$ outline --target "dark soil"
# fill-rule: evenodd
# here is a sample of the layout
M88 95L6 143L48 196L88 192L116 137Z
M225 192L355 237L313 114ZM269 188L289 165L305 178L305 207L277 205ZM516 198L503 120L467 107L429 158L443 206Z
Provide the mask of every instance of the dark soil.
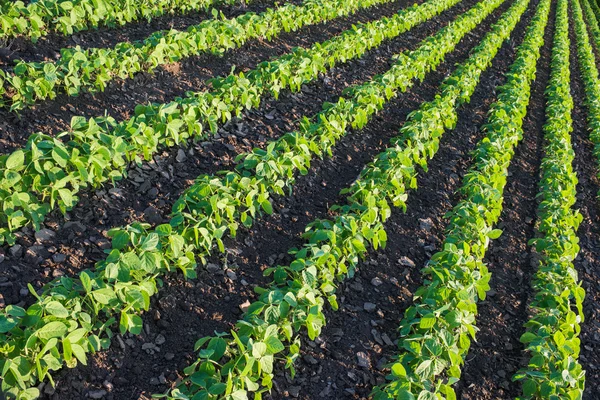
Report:
M176 379L175 372L193 360L192 345L197 338L217 330L227 330L239 315L239 305L252 296L248 282L255 284L264 282L259 269L278 261L287 262L285 253L290 247L300 245L299 235L306 223L317 217L325 217L327 206L336 202L339 189L350 184L365 163L385 147L388 138L396 134L400 120L404 119L407 113L425 99L420 95L409 94L401 97L404 104L399 107L400 99L385 110L402 110L400 117L390 120L388 111L378 118L377 126L367 132L367 136L362 143L348 137L339 144L333 161L317 162L308 176L300 179L291 199L284 199L276 208L279 212L247 233L243 233L234 241L227 241L228 252L226 256L213 258L209 267L202 272L197 282L183 282L177 277L168 277L152 312L145 316L148 334L123 341L124 352L118 340L110 351L93 357L90 367L64 372L65 379L59 378L56 396L78 397L77 393L100 389L105 379L109 381L115 397L126 398L163 389L151 384L162 382L162 375L168 383ZM465 57L468 51L481 37L486 29L481 28L463 42L442 67L415 90L433 96L434 90L454 64ZM354 68L339 72L340 76L330 78L332 82L340 80L348 82L348 75L359 81L385 68L385 58L380 54L374 54L363 61L374 68L366 74ZM154 340L159 332L166 338L182 338L175 341L169 340L161 346L161 353L149 354L140 348L144 343ZM440 18L419 35L429 35L444 22ZM216 271L222 263L227 265L235 275L225 273ZM385 139L381 137L380 128L382 123L388 127ZM403 44L390 44L389 49L381 50L386 53ZM200 318L189 318L189 311L195 312ZM314 189L321 191L324 186L326 192L315 196ZM312 198L320 198L320 202L312 202ZM465 3L461 7L465 9L471 4ZM416 42L414 35L408 43ZM492 19L499 15L499 10ZM460 8L451 13L456 14Z
M255 298L253 289L270 281L261 274L266 267L291 261L288 249L301 246L304 227L314 219L330 217L330 206L345 201L338 191L351 185L366 163L387 146L411 111L434 96L441 82L481 39L492 23L511 5L506 2L477 28L424 81L393 100L361 132L351 132L335 146L332 157L314 161L308 175L299 177L290 196L274 198L274 213L225 241L226 253L212 255L195 281L185 281L178 275L168 275L144 317L144 332L138 336L116 336L110 350L91 356L88 365L56 373L57 389L46 386L42 397L55 400L87 398L124 399L146 399L153 393L164 392L180 378L181 370L195 360L193 345L198 338L229 330L241 314L240 305ZM396 355L397 326L422 280L420 269L444 241L445 213L460 200L456 192L471 162L470 154L484 134L480 127L519 45L537 4L534 0L484 75L469 104L460 109L457 129L446 133L427 173L420 171L418 190L410 192L407 213L396 210L386 224L389 240L386 249L371 252L359 265L355 277L339 285L339 311L326 311L328 324L315 342L305 338L295 380L279 367L271 398L334 399L367 397L373 386L384 381L386 364ZM371 51L362 58L333 69L295 94L285 91L277 101L268 97L259 108L223 126L213 140L162 152L152 162L130 168L129 177L115 186L82 192L80 204L66 216L51 214L46 225L56 236L40 244L27 229L19 237L20 248L0 248L0 307L31 302L25 290L27 283L39 288L54 277L92 267L110 244L105 235L109 228L141 220L156 224L166 221L173 202L197 175L233 168L235 155L261 146L298 127L299 118L316 114L324 101L335 102L345 87L365 81L389 68L390 55L412 48L476 2L465 0L444 14ZM515 397L521 386L509 380L524 358L518 339L528 316L529 281L536 268L527 242L535 233L534 226L544 110L543 91L547 81L554 15L553 7L524 128L525 136L514 156L505 193L504 211L498 225L505 233L489 247L487 260L492 276L490 297L479 306L478 326L481 330L464 367L463 381L457 385L459 398L478 400ZM190 90L206 90L206 78L228 74L233 65L244 71L297 45L306 46L324 40L359 21L369 21L394 12L412 2L402 0L280 37L269 43L255 41L222 57L199 56L128 81L114 82L106 92L77 98L62 97L24 112L21 120L0 112L0 154L23 145L32 129L54 134L67 128L71 115L101 115L104 109L119 120L128 117L135 104L146 101L165 102ZM573 63L575 110L574 114L576 162L580 182L577 206L585 217L579 231L582 249L576 264L587 293L585 307L586 321L582 326L582 363L587 371L589 389L599 384L600 303L599 262L600 256L597 165L593 160L591 143L587 139L581 82ZM132 24L119 40L147 34L144 24ZM96 33L123 31L107 29L84 34L92 44ZM374 303L375 311L365 311L365 303Z
M236 154L264 145L267 139L275 138L295 128L300 117L317 113L324 101L335 101L345 87L354 82L344 77L355 76L355 82L387 69L390 55L414 44L432 32L436 23L447 22L453 13L447 13L442 16L418 27L407 34L370 52L361 60L353 61L344 66L334 69L313 84L307 85L301 93L293 94L283 91L279 100L267 99L259 109L251 111L241 120L224 125L217 137L208 142L197 143L189 149L172 149L156 156L153 162L130 169L128 178L115 188L109 186L101 190L83 191L79 205L65 217L57 211L47 219L45 226L58 234L53 239L42 243L36 243L32 230L26 229L21 232L17 248L0 248L0 257L5 256L0 264L0 295L4 304L15 304L28 295L26 289L27 283L31 283L37 288L51 279L64 274L72 274L93 265L94 261L104 257L103 249L110 244L104 235L108 229L141 219L155 224L167 217L171 205L185 187L190 186L195 177L204 173L213 173L221 169L232 166ZM315 30L311 33L301 31L295 41L309 43L326 39L326 33ZM181 151L186 160L177 163L177 156ZM374 69L364 69L367 59ZM233 53L231 63L239 62ZM253 61L260 62L259 58L253 54ZM221 73L228 70L219 65ZM394 10L387 9L388 14Z
M46 101L30 109L23 110L19 116L5 109L0 109L0 154L5 154L25 145L32 132L41 132L53 135L70 129L70 120L75 116L95 117L107 114L120 121L131 117L136 105L150 102L165 103L184 96L189 91L195 92L208 89L207 80L219 76L227 76L235 66L236 71L245 71L255 68L257 64L289 52L292 48L297 46L308 47L315 43L324 41L360 22L367 22L392 15L409 4L406 0L396 0L381 6L359 11L353 15L320 24L305 27L295 32L283 33L271 41L252 40L240 48L227 52L224 57L208 54L188 58L176 63L159 67L152 73L139 73L132 79L110 81L105 91L100 93L85 93L76 98L63 94L51 101Z
M418 190L409 195L407 213L395 212L386 224L389 240L387 248L360 264L356 277L342 286L343 292L339 311L328 313L328 325L318 340L303 349L303 359L298 364L298 374L293 381L287 374L278 380L280 391L274 398L291 396L306 399L367 398L374 384L381 384L389 371L385 367L397 353L397 328L405 310L412 302L412 294L422 283L420 269L440 246L444 238L444 228L447 222L443 217L459 199L455 192L470 163L469 153L484 134L479 128L485 121L486 111L495 97L495 87L504 81L498 79L514 59L514 48L520 41L516 40L505 44L496 57L492 66L484 73L470 104L460 110L456 130L446 133L441 142L439 152L431 162L429 172L421 171ZM516 28L513 37L521 38L536 4L532 4ZM365 312L365 303L377 303L376 312ZM365 356L369 367L361 367L357 361ZM414 262L414 266L402 265L406 258ZM395 344L390 346L384 334ZM392 119L383 114L385 121Z
M370 52L360 59L334 69L312 84L305 86L302 92L297 94L283 93L279 100L267 99L259 109L250 112L241 120L228 124L220 130L218 139L197 144L186 150L175 148L156 157L154 162L130 169L129 177L115 188L83 192L79 205L65 217L58 210L47 219L46 226L56 233L55 238L38 244L31 230L23 231L17 244L23 249L14 256L11 249L5 248L6 261L0 264L0 283L0 292L8 304L31 300L25 289L30 282L37 289L53 278L65 274L72 274L92 266L93 262L104 257L103 249L110 245L104 234L111 228L142 219L155 225L167 221L171 205L186 187L192 184L194 178L202 174L212 174L221 169L233 167L236 155L256 147L263 147L267 140L275 139L297 127L299 118L304 115L310 116L319 112L324 101L335 102L344 88L351 84L362 82L388 69L391 55L408 48L416 47L419 41L432 33L439 25L448 22L460 9L466 9L468 2L461 7L445 14ZM178 154L185 156L184 162L177 162Z
M238 306L253 295L243 281L254 284L264 282L259 270L274 263L290 261L285 253L290 247L302 245L299 235L305 225L316 217L326 217L328 207L341 200L338 195L340 189L351 184L363 165L384 148L389 138L396 135L400 121L423 101L431 98L444 76L452 70L453 65L466 57L469 48L479 41L485 32L484 24L465 40L438 70L412 91L389 104L384 111L360 136L361 140L348 136L336 147L333 159L315 163L308 175L299 179L291 198L280 199L274 215L266 219L248 232L242 232L235 242L228 241L228 255L210 260L214 262L195 284L168 277L154 311L144 317L149 328L146 337L136 337L124 343L125 352L117 344L108 352L94 358L92 367L76 369L65 374L67 378L60 381L57 393L71 397L80 391L99 390L105 380L111 383L115 398L126 398L159 390L161 381L171 382L178 377L175 373L192 360L191 346L195 339L216 330L227 330L240 312ZM390 225L395 233L386 252L410 248L415 250L409 256L421 266L441 240L443 221L439 218L453 203L451 194L459 183L459 176L467 169L468 151L474 147L479 134L476 126L484 121L486 108L493 99L493 88L498 82L496 75L505 68L512 45L507 43L491 70L483 78L481 87L475 95L476 102L461 113L461 122L456 131L445 140L437 160L432 165L433 178L425 178L429 184L423 184L409 208L411 216L398 215L402 220ZM393 279L398 267L392 263L397 254L387 258L391 269L380 275L383 282L379 294L357 278L343 290L343 313L357 311L347 300L356 289L360 298L378 298L391 289L396 297L400 283ZM166 338L185 337L174 342L168 340L154 356L152 363L144 362L150 355L140 349L143 343L155 340L159 332ZM378 305L386 310L385 323L379 327L380 332L393 332L402 308ZM300 366L298 384L310 383L311 388L302 387L302 392L317 394L312 392L317 386L303 372L304 363L311 365L317 358L306 352ZM413 246L394 242L409 232L421 232L412 236ZM227 265L236 275L218 272L218 264ZM404 302L410 300L410 288L399 289ZM339 327L336 314L327 329ZM347 347L350 340L345 332L344 341L338 345ZM381 258L369 260L369 265L382 264ZM189 319L189 311L195 312L201 318ZM278 386L283 394L285 381L279 379ZM333 376L341 376L339 370L328 371ZM349 363L355 363L355 353L351 353ZM506 5L489 19L496 19ZM331 367L345 368L342 364L335 362ZM330 398L337 398L340 393L330 392ZM362 313L363 317L383 319ZM323 335L323 343L329 343L328 337ZM418 280L418 273L414 272L413 280ZM422 221L410 217L423 216ZM82 380L92 386L81 384ZM223 306L224 301L232 306Z

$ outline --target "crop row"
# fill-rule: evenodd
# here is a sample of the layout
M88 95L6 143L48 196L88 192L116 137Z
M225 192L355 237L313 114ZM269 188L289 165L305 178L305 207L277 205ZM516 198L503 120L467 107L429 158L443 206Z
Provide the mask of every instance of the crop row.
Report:
M586 30L578 31L577 42L577 47L579 66L583 80L585 92L585 103L588 110L587 121L587 127L590 133L589 137L594 146L594 154L600 168L600 84L598 70L595 61L594 51L590 43L589 37ZM600 29L598 23L598 18L600 18L600 9L594 1L583 0L582 2L590 30L597 49L600 49ZM600 171L598 175L600 178Z
M280 90L287 88L293 91L299 91L302 84L316 79L319 74L340 63L362 56L365 52L427 20L455 4L460 0L434 0L402 10L392 17L357 25L332 39L314 45L308 49L298 48L274 61L264 62L247 74L239 73L212 80L213 91L189 93L187 97L165 104L140 105L135 108L135 117L117 124L111 117L94 118L87 121L79 116L72 120L71 129L54 137L33 133L24 149L0 157L0 233L0 242L14 242L14 231L30 223L38 230L47 213L57 206L64 212L77 204L77 194L82 187L97 187L108 180L115 181L121 179L126 172L128 163L149 160L159 147L178 145L191 138L201 139L216 131L219 121L226 121L248 109L258 106L263 95L271 94L277 97Z
M538 236L531 240L540 256L537 272L532 280L533 296L530 306L534 314L525 325L527 331L520 337L530 356L527 366L518 372L515 378L523 380L523 398L549 398L582 399L585 381L585 373L577 360L580 352L579 325L583 320L583 300L586 292L578 283L577 273L572 263L579 251L578 239L576 232L582 218L581 214L572 208L576 201L577 177L572 167L574 153L571 142L573 100L570 91L570 75L569 64L570 48L567 6L567 0L559 0L550 76L546 92L546 122L543 128L545 142L538 196L540 203L538 207ZM571 2L575 30L579 39L586 28L578 0Z
M516 145L523 136L522 125L530 97L530 84L534 79L550 8L550 0L543 0L539 4L522 43L518 48L516 59L509 69L506 83L498 89L498 99L491 107L487 121L483 128L488 133L474 153L474 164L464 178L460 192L464 197L448 215L450 220L442 250L434 254L423 271L426 275L425 284L415 292L415 304L407 309L400 325L399 355L391 365L390 382L374 389L374 399L403 398L435 399L439 398L456 399L452 386L460 377L462 364L476 333L475 319L477 312L477 302L485 297L491 275L482 261L491 239L498 238L502 231L494 228L502 209L503 192L509 167ZM473 90L469 81L460 83L469 89L455 93L470 93L463 101L467 101ZM450 89L449 96L458 97ZM436 109L425 108L431 113ZM430 120L433 113L424 118Z
M344 132L347 125L362 127L370 116L400 89L405 90L415 75L422 75L442 61L446 53L452 50L459 40L500 4L501 0L479 4L432 37L426 39L418 49L400 55L389 72L354 90L350 99L343 99L320 114L314 123L304 123L302 129L269 145L266 151L258 150L248 155L240 165L241 172L232 172L222 177L202 177L175 203L171 224L159 226L149 233L148 226L138 224L108 233L113 238L112 249L106 260L97 264L96 271L81 272L78 279L64 277L47 285L35 304L26 311L18 307L8 306L0 316L0 339L7 344L3 352L8 356L1 367L9 373L3 377L5 388L17 392L37 390L30 387L40 379L51 378L49 371L58 369L64 363L70 366L86 360L86 353L109 345L115 319L111 315L120 315L119 325L121 332L140 333L141 320L138 314L149 307L149 299L156 291L156 276L179 267L188 278L195 276L194 250L202 256L211 250L215 241L222 250L221 236L229 229L235 235L238 217L247 226L260 210L270 213L269 193L283 193L283 187L291 185L295 170L306 171L313 154L324 154Z
M294 376L293 363L299 354L301 342L298 336L300 329L305 328L310 339L316 338L326 321L322 310L326 300L335 311L337 304L334 291L337 281L353 274L357 262L367 251L365 244L369 243L376 249L386 243L387 237L382 225L391 214L391 206L406 208L407 190L416 187L416 166L435 155L441 132L418 140L407 139L407 132L403 127L394 145L379 155L362 171L358 180L348 189L341 192L348 195L347 205L332 207L339 215L333 220L319 220L309 225L305 235L306 245L295 255L297 259L288 266L278 266L265 272L275 278L269 288L259 290L260 298L250 306L242 319L231 333L231 339L219 336L201 338L195 345L199 359L184 371L188 377L166 397L170 399L213 398L227 398L246 399L248 391L255 391L264 388L258 381L271 383L274 357L284 359ZM524 0L515 3L484 39L484 43L492 43L491 37L508 35L529 3ZM493 46L479 45L470 62L491 51L495 53ZM460 90L460 81L455 76L446 80L446 88ZM407 124L420 119L419 113L413 113ZM468 72L469 61L457 69ZM547 16L550 0L545 0ZM263 361L266 356L267 369L263 369ZM425 120L420 127L427 129ZM391 396L388 398L412 398ZM403 138L407 142L400 144Z
M366 8L391 0L372 0L357 2L349 0L338 1L328 0L307 0L302 5L286 4L274 9L270 8L261 14L250 12L232 19L209 19L191 27L183 32L174 30L155 32L143 41L118 43L113 49L97 48L82 49L78 47L61 49L61 58L55 61L41 62L19 62L14 68L12 73L6 73L0 70L0 95L5 95L4 105L10 105L13 110L20 109L37 101L55 97L59 93L66 93L71 96L77 96L83 89L104 91L107 83L117 77L123 78L130 77L141 71L153 71L156 67L206 52L219 53L242 45L252 39L263 38L270 39L279 35L282 31L291 32L302 27L319 23L356 12L359 8Z
M139 1L101 0L63 0L23 1L5 2L0 8L0 39L8 39L23 35L35 40L53 31L59 31L66 35L79 31L105 26L123 25L129 22L142 18L148 20L155 17L176 11L182 13L199 10L203 10L215 5L224 4L234 4L234 0L143 0Z

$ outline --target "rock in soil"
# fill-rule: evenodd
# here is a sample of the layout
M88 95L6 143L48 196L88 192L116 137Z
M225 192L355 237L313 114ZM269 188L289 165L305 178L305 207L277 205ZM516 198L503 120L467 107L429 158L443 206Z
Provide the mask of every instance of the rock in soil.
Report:
M399 259L398 258L398 262L401 266L408 267L412 268L416 266L414 262L409 258L405 256L404 256Z

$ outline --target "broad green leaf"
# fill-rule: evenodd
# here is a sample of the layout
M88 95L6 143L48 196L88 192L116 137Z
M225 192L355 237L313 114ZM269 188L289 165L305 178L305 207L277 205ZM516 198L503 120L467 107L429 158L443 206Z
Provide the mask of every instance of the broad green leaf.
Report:
M60 338L64 336L67 332L67 326L63 323L58 321L54 321L47 324L35 332L38 337L43 340L47 340L53 338Z
M526 332L521 336L520 341L525 344L529 343L536 339L537 337L538 336L533 333L529 332Z
M112 289L108 288L104 288L93 291L92 294L95 300L99 302L100 304L107 305L112 301L117 299L115 292Z
M264 210L266 214L271 215L273 212L272 206L270 202L268 200L264 200L261 204L262 209Z
M66 318L69 316L69 312L62 304L57 301L50 301L45 307L46 311L50 314L57 317L62 318Z
M404 367L401 363L397 362L392 365L391 370L392 374L397 377L405 377L406 375L406 371Z
M422 317L419 326L422 329L427 329L431 328L435 325L436 321L435 315L431 314L429 314Z
M7 158L6 163L6 168L10 170L19 170L24 164L25 159L23 150L18 150L14 152Z
M261 342L255 342L252 346L252 353L253 357L258 358L262 357L266 352L267 350L267 346L265 343Z
M280 352L284 350L285 348L283 344L277 337L273 336L268 336L264 341L267 347L268 352L271 354L275 354Z
M415 372L421 379L426 380L424 379L429 379L432 377L434 370L434 366L432 360L428 359L418 364L420 365L416 368Z
M502 233L502 230L500 229L493 229L488 233L488 237L491 239L496 239L500 237Z
M86 292L87 293L91 292L92 288L91 284L91 280L87 272L83 271L80 275L80 279L83 287Z
M529 397L533 396L537 391L537 385L535 381L531 379L527 379L523 384L522 389L523 387L523 395Z
M115 249L120 250L124 248L129 242L130 238L128 233L124 231L120 230L113 233L112 238L112 248Z
M155 250L157 247L159 242L159 238L158 234L154 233L150 233L144 240L141 246L142 250L146 251Z

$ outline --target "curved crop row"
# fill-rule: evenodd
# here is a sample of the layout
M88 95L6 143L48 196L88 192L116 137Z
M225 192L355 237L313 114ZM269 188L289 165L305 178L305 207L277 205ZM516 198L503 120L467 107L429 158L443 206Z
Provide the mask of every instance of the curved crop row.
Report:
M143 41L118 43L113 49L95 48L82 49L78 47L62 49L60 60L45 62L20 62L14 68L12 73L5 73L0 70L0 94L5 96L4 105L10 105L12 110L20 109L37 101L55 97L59 93L67 93L71 96L77 95L84 89L104 91L107 83L117 77L123 78L130 77L141 71L151 71L158 66L205 52L213 52L217 53L240 46L252 39L263 38L271 39L284 31L294 31L304 26L311 25L356 12L359 8L366 8L391 0L370 0L358 2L350 0L337 1L331 0L308 0L301 5L287 4L275 9L270 9L260 14L250 12L232 19L209 19L182 32L173 30L156 32Z
M537 272L532 280L534 295L530 305L534 315L525 325L527 331L520 337L530 355L528 366L522 369L515 375L514 379L523 381L523 399L551 398L582 399L585 382L585 373L577 360L580 349L580 324L584 318L582 306L585 292L578 282L577 273L572 263L579 251L578 239L576 232L582 218L581 214L572 208L576 201L577 176L572 167L574 153L571 142L573 100L570 93L569 49L567 0L559 0L550 78L546 91L546 121L543 130L546 143L544 148L545 154L541 164L541 175L539 197L541 201L538 208L539 234L532 242L540 256ZM580 40L585 27L579 2L575 0L571 2L575 30Z
M260 299L250 305L242 320L237 323L229 338L220 335L199 339L195 345L199 359L183 371L188 377L164 398L185 400L195 398L247 398L248 393L270 389L275 358L285 360L285 365L294 374L293 364L300 351L299 331L305 328L310 339L316 338L326 322L322 311L326 300L335 311L337 304L335 294L336 282L352 275L357 262L367 251L365 244L370 243L375 249L386 244L387 236L382 225L391 214L391 206L406 208L407 190L416 187L416 166L434 155L439 136L433 136L429 142L409 141L402 145L397 144L379 155L364 169L356 183L341 192L348 195L348 205L332 207L339 214L334 220L319 220L310 224L304 236L307 244L295 253L296 260L288 266L278 266L264 271L268 275L273 275L273 282L268 288L259 290ZM484 43L490 43L486 39L498 35L494 28L508 25L508 35L529 3L522 0L516 2L492 29L494 33L487 35ZM481 44L470 60L473 61L494 49ZM460 84L458 80L447 80L447 87ZM547 13L550 0L545 0ZM403 129L400 137L406 137Z
M594 13L596 17L596 19L600 19L600 7L596 2L592 1L588 3L591 5L589 6L591 6Z
M58 31L65 35L69 35L75 32L103 26L109 26L122 25L138 19L150 20L154 17L174 12L184 13L199 10L203 10L215 5L224 4L234 4L235 0L125 0L41 0L24 2L19 0L3 4L0 8L0 39L11 38L22 35L29 37L34 41L52 31Z
M455 4L460 0L431 0L420 5L414 5L390 17L366 24L358 24L342 34L308 49L299 48L271 62L263 62L255 70L212 80L214 91L195 93L167 104L140 105L136 107L135 116L118 124L111 118L95 118L88 121L80 117L73 118L70 130L53 137L41 134L32 135L24 149L0 157L0 228L0 243L14 241L14 231L30 223L38 230L47 213L58 205L63 212L77 204L77 194L82 187L100 185L108 180L114 181L122 178L130 161L149 160L159 147L176 145L191 138L200 139L208 136L207 130L216 132L218 122L231 119L233 115L240 115L243 110L258 106L263 95L270 93L277 97L280 90L287 88L297 92L303 83L316 79L319 74L339 63L362 56L365 52L429 19Z
M476 334L475 320L478 300L485 298L490 275L483 261L490 240L498 237L502 231L493 228L502 211L503 193L510 163L516 146L523 136L522 125L530 98L530 84L535 79L536 65L543 41L550 8L550 0L541 0L523 41L518 48L516 58L506 75L507 82L498 89L498 99L491 107L487 121L483 128L488 132L474 153L474 163L464 178L460 193L465 196L448 215L450 220L442 250L434 254L423 271L426 275L425 282L415 293L415 304L407 309L400 325L399 355L391 365L390 383L374 388L373 399L456 399L452 385L459 380L464 359ZM437 141L430 145L437 147Z
M596 64L594 52L590 42L587 30L578 30L576 38L579 67L583 79L585 94L585 103L588 110L587 121L587 126L590 133L589 137L594 146L594 153L600 168L600 84L598 70ZM600 10L594 1L583 0L582 3L591 33L597 48L600 50L600 28L598 24L598 19L589 4L592 3L599 16ZM597 175L600 179L600 170Z
M202 258L216 243L223 250L222 237L228 229L234 236L238 219L248 226L260 209L271 213L270 193L283 193L283 188L292 184L295 170L306 171L313 156L327 152L340 136L344 135L347 125L362 127L375 112L400 89L405 90L415 76L422 78L426 72L438 65L459 40L500 4L503 0L485 1L478 4L432 37L425 39L419 49L401 54L387 73L355 88L350 99L342 99L319 114L314 123L306 122L300 131L285 136L267 147L266 151L258 150L246 156L238 171L228 173L224 178L202 177L174 204L171 222L148 232L148 226L139 224L111 231L112 249L106 260L98 263L95 271L80 272L79 279L62 278L47 285L35 304L27 309L9 306L0 315L0 341L7 344L1 351L7 357L0 362L0 369L5 371L3 384L5 388L20 393L31 388L38 380L51 377L49 372L58 369L65 363L70 366L86 361L86 353L108 345L114 320L111 316L120 314L119 327L122 332L140 333L141 319L138 314L149 307L149 299L156 291L156 275L179 268L188 277L195 277L195 250Z

